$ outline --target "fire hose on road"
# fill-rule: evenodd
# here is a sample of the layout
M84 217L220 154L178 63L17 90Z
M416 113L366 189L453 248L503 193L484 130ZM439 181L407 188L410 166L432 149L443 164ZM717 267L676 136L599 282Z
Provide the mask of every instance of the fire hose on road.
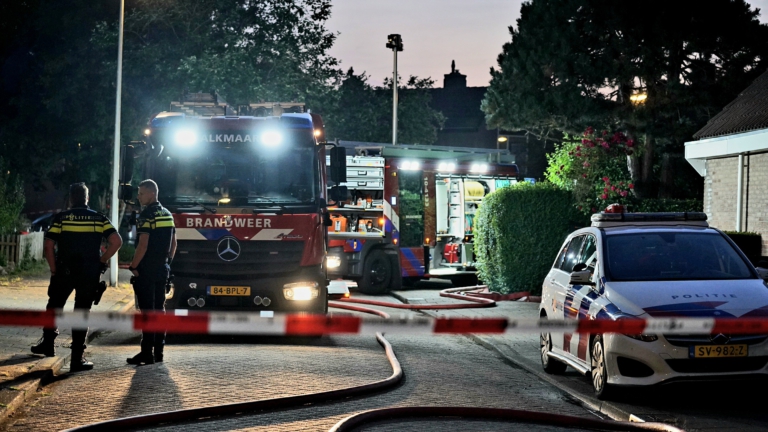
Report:
M482 292L483 290L487 291L487 287L483 285L473 286L443 289L439 293L440 297L450 298L465 301L471 303L437 304L409 304L386 302L374 300L350 298L343 298L339 300L341 302L364 304L398 309L415 310L435 310L456 309L479 308L492 307L496 306L496 301L523 300L533 300L538 298L532 298L528 292L505 294ZM337 306L338 302L334 302Z

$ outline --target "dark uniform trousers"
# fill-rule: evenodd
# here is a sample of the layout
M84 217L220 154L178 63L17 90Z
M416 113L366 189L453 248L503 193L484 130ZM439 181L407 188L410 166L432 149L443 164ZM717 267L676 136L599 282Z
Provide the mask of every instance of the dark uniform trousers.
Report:
M165 264L162 268L152 270L140 267L137 270L139 274L134 280L134 289L137 299L138 307L142 312L151 311L165 311L165 288L169 274L170 267ZM165 342L166 332L158 333L145 332L142 333L141 348L142 352L151 352L154 347L155 353L162 353Z
M100 281L100 272L96 270L92 272L82 272L79 274L67 274L67 270L63 270L61 266L56 268L62 269L63 274L58 273L51 277L48 293L49 300L46 306L46 310L57 309L63 309L71 293L75 290L75 310L90 310ZM72 334L72 350L77 351L84 350L88 329L73 329ZM44 328L44 339L51 340L55 339L58 334L58 329L54 328Z

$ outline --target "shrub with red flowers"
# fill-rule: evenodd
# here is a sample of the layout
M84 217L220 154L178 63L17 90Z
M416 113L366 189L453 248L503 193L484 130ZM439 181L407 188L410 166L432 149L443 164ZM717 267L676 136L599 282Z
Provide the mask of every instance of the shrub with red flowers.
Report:
M591 126L580 136L567 136L561 145L557 147L556 151L548 156L549 165L545 174L549 181L561 187L572 190L579 210L588 213L602 208L611 203L626 203L631 201L634 186L631 180L627 164L627 157L636 151L635 143L621 132L610 133L606 130L598 134Z

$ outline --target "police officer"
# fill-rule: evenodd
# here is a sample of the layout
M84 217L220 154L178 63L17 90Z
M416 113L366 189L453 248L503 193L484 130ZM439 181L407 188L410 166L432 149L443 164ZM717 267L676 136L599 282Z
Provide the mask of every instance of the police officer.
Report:
M90 310L99 286L100 276L106 269L108 260L122 247L122 239L106 216L88 208L88 189L84 183L77 183L70 186L70 209L55 215L49 230L45 233L44 255L50 267L51 277L48 292L49 299L45 309L62 309L74 289L75 292L75 310ZM70 372L93 369L93 363L83 358L87 330L72 330L72 351ZM48 356L55 356L54 341L58 334L58 328L44 328L42 338L37 345L30 348L33 353ZM102 239L107 239L108 245L104 254L100 254Z
M176 236L172 214L157 201L158 185L152 180L144 180L139 184L138 199L144 208L139 216L137 232L138 236L138 244L129 270L134 274L133 285L139 308L143 312L155 310L164 311L165 301L165 287L170 273L170 263L176 251ZM163 362L163 352L165 341L165 333L142 332L141 352L135 356L127 359L127 363L137 365Z

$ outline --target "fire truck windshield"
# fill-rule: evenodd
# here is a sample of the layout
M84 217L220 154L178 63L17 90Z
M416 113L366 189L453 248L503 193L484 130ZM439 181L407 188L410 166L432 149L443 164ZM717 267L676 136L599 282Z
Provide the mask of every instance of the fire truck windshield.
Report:
M246 146L218 147L213 151L193 155L173 154L161 155L154 170L159 185L161 202L167 205L183 205L196 204L253 207L273 205L288 206L292 204L313 203L318 193L319 176L317 159L313 148L297 148L279 152L256 151Z

